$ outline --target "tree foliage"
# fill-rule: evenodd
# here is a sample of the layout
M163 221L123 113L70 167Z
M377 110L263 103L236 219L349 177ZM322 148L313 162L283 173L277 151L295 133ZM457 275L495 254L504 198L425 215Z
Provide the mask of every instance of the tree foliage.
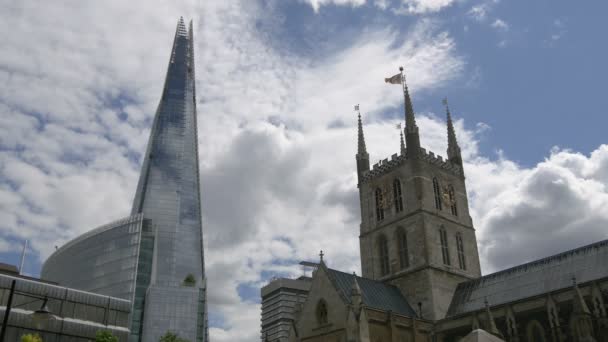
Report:
M26 334L22 336L21 337L21 342L43 342L41 337L37 334Z
M193 274L188 274L185 278L183 282L184 285L192 287L196 285L196 280Z
M102 331L97 331L96 335L95 342L118 342L118 338L111 333L110 331L104 330Z
M159 342L190 342L190 341L179 337L178 335L172 332L168 332L160 338Z

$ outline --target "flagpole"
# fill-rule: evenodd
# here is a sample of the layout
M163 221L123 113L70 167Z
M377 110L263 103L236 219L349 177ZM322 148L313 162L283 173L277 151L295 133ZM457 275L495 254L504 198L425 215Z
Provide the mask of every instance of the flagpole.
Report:
M407 125L407 114L406 101L407 103L406 96L406 87L405 76L403 72L404 69L401 65L399 68L401 76L402 89L404 98L404 114L405 122L404 131L408 128Z

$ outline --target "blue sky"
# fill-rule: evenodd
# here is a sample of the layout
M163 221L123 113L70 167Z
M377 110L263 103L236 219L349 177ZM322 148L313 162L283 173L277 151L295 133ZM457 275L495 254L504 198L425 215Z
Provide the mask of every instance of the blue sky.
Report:
M372 160L383 159L398 151L398 133L393 126L402 120L402 97L398 88L382 81L405 66L424 146L445 156L446 137L442 98L448 96L464 157L471 212L477 232L482 268L487 273L608 237L608 148L605 144L604 88L608 73L603 17L608 5L598 1L579 4L564 1L422 0L178 1L151 6L147 0L86 3L68 0L49 2L29 0L0 4L0 44L5 50L0 56L0 261L17 265L23 239L32 241L24 271L35 276L53 247L95 227L128 215L152 116L158 102L176 22L180 15L194 20L201 173L211 334L214 341L257 341L259 329L258 289L274 276L299 276L298 260L316 260L322 248L330 266L349 272L359 270L358 233L359 217L355 170L356 120L352 105L361 103L367 144Z

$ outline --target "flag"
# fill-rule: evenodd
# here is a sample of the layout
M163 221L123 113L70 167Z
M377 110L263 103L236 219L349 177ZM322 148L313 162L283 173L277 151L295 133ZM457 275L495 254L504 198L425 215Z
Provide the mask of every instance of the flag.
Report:
M385 78L385 82L387 83L394 84L401 84L402 82L401 73L399 73L389 78Z
M359 111L359 104L358 104L354 106L355 111Z

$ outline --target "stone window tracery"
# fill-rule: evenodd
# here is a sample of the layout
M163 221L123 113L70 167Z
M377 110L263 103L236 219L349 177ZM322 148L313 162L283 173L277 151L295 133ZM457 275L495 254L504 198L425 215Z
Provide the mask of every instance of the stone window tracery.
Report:
M435 176L433 179L433 186L435 205L436 209L441 210L442 208L441 194L439 182Z
M389 273L390 269L388 247L388 243L386 238L384 235L380 235L378 239L378 246L380 266L380 272L382 276L386 275Z
M378 187L375 191L375 201L376 211L377 221L381 221L384 219L383 198L382 190Z
M450 259L448 245L447 235L446 231L444 227L441 227L439 231L440 235L440 239L442 255L443 262L444 264L449 266L450 264Z
M452 215L457 216L458 216L457 203L456 204L455 192L453 186L450 184L448 188L448 195L451 213Z
M393 183L393 193L395 209L396 213L402 212L404 208L403 205L403 201L401 183L399 179L395 179Z
M321 298L317 304L316 312L317 320L317 321L319 325L327 324L328 322L328 311L326 302L322 299Z
M456 236L456 241L457 249L459 264L460 269L465 270L466 270L466 264L464 248L463 242L462 235L461 233L457 233Z
M541 324L536 320L533 320L528 323L527 328L527 340L529 341L540 342L544 342L546 341L545 337L545 333L543 328Z
M409 258L408 249L407 234L405 230L401 229L399 231L397 236L398 240L398 245L400 264L401 269L405 269L405 268L409 267Z

